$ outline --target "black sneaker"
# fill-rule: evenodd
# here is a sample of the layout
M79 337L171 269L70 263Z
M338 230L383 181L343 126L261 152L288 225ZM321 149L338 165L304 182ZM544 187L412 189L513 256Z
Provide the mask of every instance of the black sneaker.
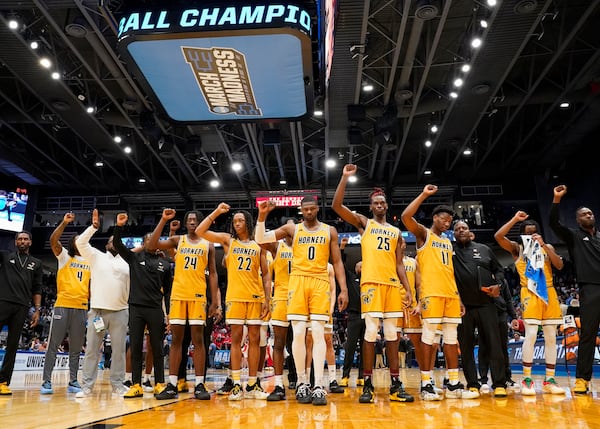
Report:
M311 397L313 406L314 405L326 405L327 403L326 393L325 389L319 386L315 386L315 388L313 389Z
M373 403L375 398L373 385L369 382L367 382L363 387L362 393L359 398L359 403Z
M152 392L154 391L154 387L152 385L151 381L148 379L142 383L142 387L145 393L146 392Z
M167 400L179 398L178 397L177 387L173 385L169 382L164 389L159 393L154 396L158 400Z
M133 384L131 380L125 380L123 383L124 386L128 388L132 387Z
M403 385L400 381L399 383L393 383L390 389L390 396L389 394L390 401L399 402L414 402L414 397L406 392L404 389Z
M344 393L345 389L343 387L339 386L338 382L335 380L333 380L329 385L329 391L332 393Z
M285 393L285 389L281 386L275 386L274 390L271 392L267 398L267 401L281 401L286 399Z
M211 398L210 394L206 389L204 383L200 383L195 386L194 393L194 397L199 400L210 400Z
M295 381L289 381L288 389L289 388L291 390L295 390L297 387L297 382Z
M217 394L220 395L225 395L229 394L232 390L234 386L233 380L229 377L227 377L223 385L217 390Z
M312 403L312 391L310 385L311 384L300 383L297 387L295 397L296 395L296 400L300 403L304 404L308 404Z

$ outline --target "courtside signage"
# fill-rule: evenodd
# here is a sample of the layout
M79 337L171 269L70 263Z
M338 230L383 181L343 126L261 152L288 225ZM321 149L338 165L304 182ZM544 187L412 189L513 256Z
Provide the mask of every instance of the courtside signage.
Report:
M163 9L131 11L118 18L119 49L134 74L168 117L174 121L184 123L205 122L248 121L266 119L298 119L308 115L312 106L312 86L311 17L303 7L288 3L238 3L234 5L208 5L204 2L190 2L184 10Z

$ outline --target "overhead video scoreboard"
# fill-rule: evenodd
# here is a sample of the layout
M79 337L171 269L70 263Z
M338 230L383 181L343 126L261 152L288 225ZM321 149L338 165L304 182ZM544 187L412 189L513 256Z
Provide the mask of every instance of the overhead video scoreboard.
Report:
M312 108L312 87L311 16L301 5L288 2L228 2L210 3L198 1L186 3L186 8L172 9L165 1L165 8L131 10L118 17L118 48L132 71L169 118L180 123L235 121L248 121L264 119L297 119L308 115Z

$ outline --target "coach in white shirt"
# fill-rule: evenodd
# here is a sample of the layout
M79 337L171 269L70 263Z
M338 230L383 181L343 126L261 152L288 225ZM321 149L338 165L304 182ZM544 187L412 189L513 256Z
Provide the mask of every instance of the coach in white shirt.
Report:
M90 295L90 309L87 322L86 349L83 365L82 390L77 393L76 397L84 397L91 394L97 375L100 353L100 347L107 330L110 334L112 341L112 359L110 373L110 380L114 394L122 395L128 389L122 384L125 380L126 338L128 326L129 265L119 256L112 243L112 235L106 245L106 252L102 252L90 245L89 241L99 226L98 210L93 210L92 224L76 239L76 244L82 256L89 262L91 270Z

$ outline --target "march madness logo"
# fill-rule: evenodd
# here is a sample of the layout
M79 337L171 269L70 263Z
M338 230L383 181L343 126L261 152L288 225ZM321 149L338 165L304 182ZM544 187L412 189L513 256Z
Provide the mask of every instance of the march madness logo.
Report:
M246 64L245 56L236 50L227 48L202 48L182 47L182 52L186 61L191 67L197 82L211 112L218 114L228 114L232 113L239 116L261 116L262 112L256 103Z

